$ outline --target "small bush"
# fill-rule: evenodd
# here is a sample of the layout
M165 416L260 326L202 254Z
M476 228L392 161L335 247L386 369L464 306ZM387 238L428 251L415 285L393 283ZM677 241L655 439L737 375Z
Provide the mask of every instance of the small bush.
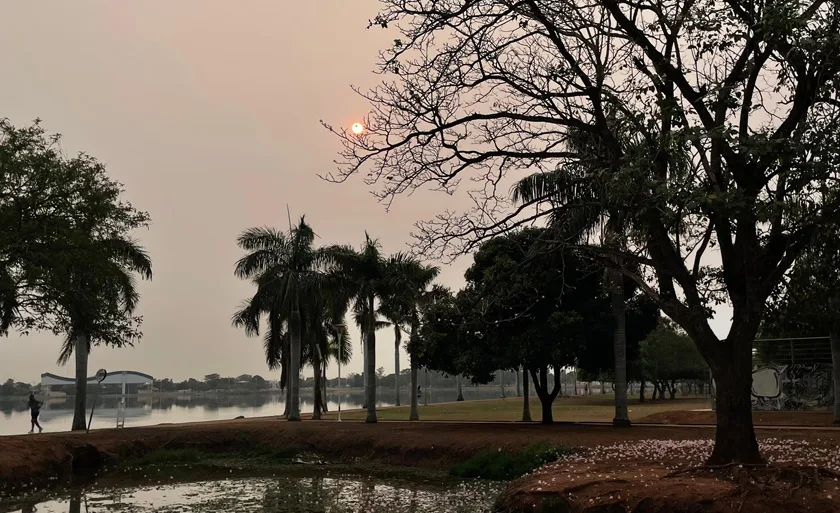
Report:
M450 471L451 475L464 478L475 478L493 480L511 480L522 476L573 451L569 448L561 446L555 446L541 442L529 445L522 452L516 453L501 450L480 452L470 459L454 466Z

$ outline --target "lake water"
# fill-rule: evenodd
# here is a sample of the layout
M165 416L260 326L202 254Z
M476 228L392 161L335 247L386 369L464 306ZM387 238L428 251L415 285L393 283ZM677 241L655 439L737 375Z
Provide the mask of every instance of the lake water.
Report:
M0 512L41 513L101 513L117 511L132 513L166 512L193 513L261 512L268 513L465 513L489 512L496 497L501 490L501 484L481 482L459 483L419 484L406 479L387 479L379 477L337 476L301 477L293 476L262 478L230 479L195 483L162 484L116 488L101 488L93 487L66 492L52 500L4 507L0 503Z
M255 393L250 394L174 396L154 394L128 397L125 418L125 426L137 426L233 419L240 416L246 417L277 416L284 414L285 395L278 393ZM40 422L46 432L69 431L72 422L73 412L73 397L47 399L41 411ZM30 426L30 417L25 398L10 400L0 400L0 435L28 433ZM116 426L119 397L102 397L97 400L91 429L112 428ZM340 395L342 411L361 408L363 401L363 391L354 389L341 392L331 391L328 395L328 409L336 412ZM463 387L464 400L494 399L500 396L499 388L494 386ZM457 397L456 389L433 389L424 391L428 396L429 403L454 402ZM380 388L377 392L378 407L386 407L395 405L394 390ZM312 389L301 390L302 413L312 412L313 402ZM405 389L401 393L401 405L410 405L409 391ZM92 393L88 398L88 416L94 399ZM506 393L509 398L515 396L515 390L512 386ZM419 404L423 404L425 398L421 398Z

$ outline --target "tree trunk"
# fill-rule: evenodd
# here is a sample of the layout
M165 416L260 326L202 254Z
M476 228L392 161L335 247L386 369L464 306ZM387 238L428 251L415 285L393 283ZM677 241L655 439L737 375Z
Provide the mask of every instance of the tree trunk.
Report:
M677 391L676 383L672 380L669 384L669 391L670 399L674 401Z
M313 365L314 388L313 393L314 400L312 416L312 420L321 420L322 406L322 396L321 369L320 348L316 347Z
M530 411L529 383L528 369L523 369L522 375L523 395L523 405L522 422L532 422Z
M645 382L643 379L640 383L639 396L639 402L644 404L645 400Z
M88 337L84 334L79 334L74 336L73 347L75 354L76 371L75 372L75 397L74 416L71 429L74 431L81 430L85 430L87 426L86 411L87 376L88 372Z
M285 403L283 416L288 418L290 412L291 404L291 389L289 381L289 376L287 375L284 386L285 392Z
M395 331L395 373L394 371L395 379L395 406L401 406L400 399L400 388L399 384L400 370L400 365L399 361L400 355L401 331L399 325L395 323L394 325Z
M327 364L326 360L322 360L322 376L323 378L321 390L322 390L322 408L324 413L328 413L327 390L328 386L327 377Z
M300 374L301 352L301 316L296 304L295 308L292 312L289 324L290 344L290 371L289 375L290 389L290 400L291 404L287 421L301 421L300 408Z
M367 404L367 413L365 423L377 423L376 408L376 383L375 354L375 320L374 297L368 297L368 335L366 339L366 345L365 352L367 356L366 376L367 390L366 396Z
M430 383L430 379L428 369L428 367L424 367L424 382L425 390L423 395L424 401L424 406L428 406L429 393Z
M840 333L833 331L830 334L830 342L833 367L833 381L834 403L834 424L840 424Z
M368 373L368 367L367 336L368 329L365 325L362 329L362 342L363 364L362 378L363 380L363 403L362 408L367 411L368 405L368 383L367 379Z
M504 381L504 372L503 370L499 370L499 375L500 393L500 397L504 399L505 398L506 398L505 394Z
M553 415L552 408L553 402L559 392L559 376L555 368L554 379L554 389L549 393L547 384L548 376L548 369L546 365L539 369L539 378L534 370L530 370L532 380L539 399L541 404L542 416L542 424L553 424Z
M418 371L416 359L413 354L409 354L410 362L410 379L411 383L410 400L410 410L409 421L419 421L417 387L418 389ZM414 339L417 335L417 328L416 324L412 323L411 330L411 338Z
M735 462L751 464L764 462L760 455L753 424L751 395L752 381L752 337L744 343L737 341L729 342L731 350L717 350L714 360L710 362L717 390L716 403L717 424L714 449L708 463L712 465L721 465Z
M290 348L286 348L289 350L284 350L281 360L281 376L280 380L282 384L281 390L285 392L285 403L283 416L287 418L290 412L291 400L290 378L289 369L289 356Z
M627 398L627 375L626 371L627 363L626 358L625 301L624 296L623 275L616 269L609 269L610 281L610 296L613 316L615 324L614 337L615 373L615 414L613 425L619 427L626 427L631 425L629 417Z
M516 397L520 397L522 396L521 392L520 379L520 368L516 368Z
M464 398L462 392L462 384L461 375L457 375L456 378L457 393L457 397L456 401L459 402L464 401Z

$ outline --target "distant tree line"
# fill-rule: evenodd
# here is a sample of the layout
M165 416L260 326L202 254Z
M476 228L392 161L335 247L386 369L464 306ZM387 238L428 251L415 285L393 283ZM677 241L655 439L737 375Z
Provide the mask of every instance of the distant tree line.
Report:
M33 388L30 384L22 382L17 382L12 379L7 379L0 387L0 397L18 397L27 396Z
M166 378L154 381L154 390L161 392L171 392L187 390L198 392L205 392L213 390L238 391L259 391L271 388L271 382L258 375L253 375L245 374L234 377L221 377L218 373L206 375L202 380L192 378L178 382L173 381L172 379Z

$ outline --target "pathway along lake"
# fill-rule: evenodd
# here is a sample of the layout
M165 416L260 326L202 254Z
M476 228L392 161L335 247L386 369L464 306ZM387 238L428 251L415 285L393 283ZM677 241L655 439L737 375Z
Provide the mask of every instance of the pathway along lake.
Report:
M186 395L151 394L126 397L125 427L175 423L228 420L241 416L245 418L283 415L285 403L285 393L267 393ZM30 418L26 398L0 399L0 435L24 434L30 430ZM73 414L73 397L47 399L41 410L40 422L46 432L70 431ZM93 417L92 429L112 428L116 426L119 398L111 396L97 399ZM463 393L465 400L495 399L501 395L497 386L464 386ZM340 394L342 411L361 408L363 401L363 391L356 389L350 389ZM457 397L456 389L433 389L423 391L428 397L428 403L454 402ZM378 407L394 406L394 390L379 388L377 392ZM302 413L311 413L313 405L312 389L303 389L301 393ZM339 394L331 390L328 394L328 407L331 412L337 411ZM409 390L401 390L401 404L405 406L410 404ZM95 396L91 393L88 397L88 416ZM508 397L515 397L515 389L511 387L505 391Z

